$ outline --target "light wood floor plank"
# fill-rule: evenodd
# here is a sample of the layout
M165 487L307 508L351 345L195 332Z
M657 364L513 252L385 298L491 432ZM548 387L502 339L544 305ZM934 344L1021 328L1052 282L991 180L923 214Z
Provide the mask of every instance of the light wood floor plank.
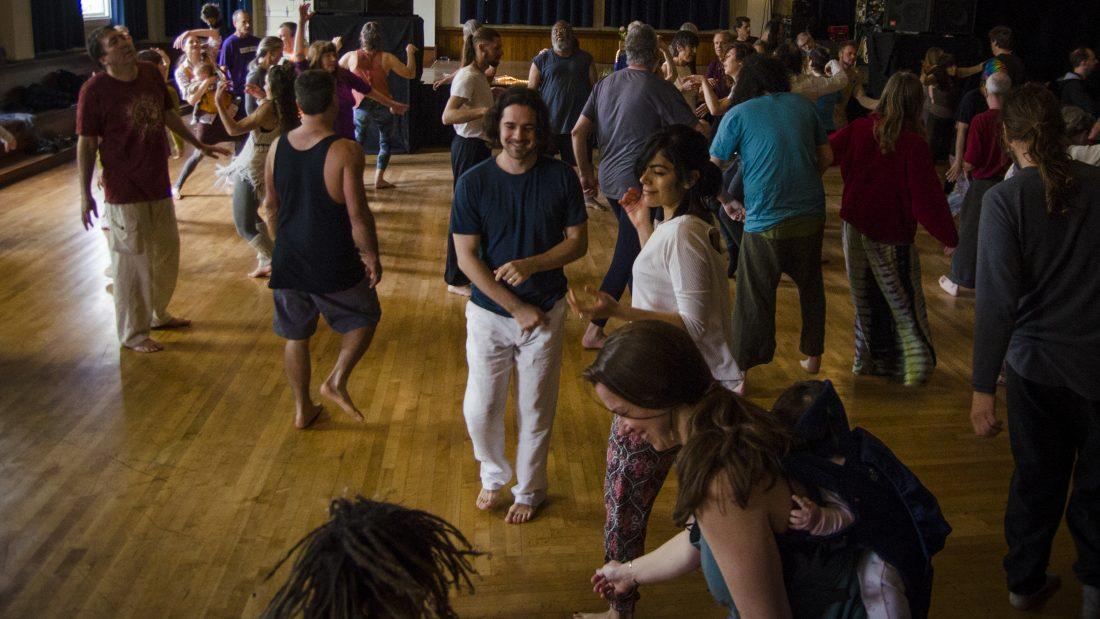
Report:
M104 270L108 257L102 234L79 227L75 165L61 167L0 190L0 546L0 617L257 616L286 572L267 582L266 574L300 536L324 520L327 503L334 496L361 494L431 511L454 522L489 555L478 559L478 593L457 597L458 609L468 617L563 617L572 611L601 607L586 583L602 559L602 482L609 417L578 376L595 355L579 348L583 323L570 318L557 419L550 457L551 497L535 522L519 527L503 524L503 507L488 515L473 507L480 481L460 409L465 387L465 299L444 293L441 277L451 186L448 152L395 157L390 174L398 189L369 194L384 253L383 316L374 343L350 381L350 389L367 419L357 425L329 404L316 430L294 431L290 393L282 373L282 342L271 332L271 295L264 282L247 279L253 255L233 231L228 196L212 188L212 164L202 162L177 206L183 245L181 275L172 310L196 321L193 330L159 335L169 350L149 357L119 352ZM839 179L835 169L826 175L830 209L824 264L828 309L824 375L834 381L854 421L879 435L934 490L955 530L937 561L933 617L1012 617L1003 586L1003 510L1012 463L1006 436L984 442L972 437L968 417L973 298L946 298L935 283L948 264L932 238L920 233L923 277L939 364L930 384L918 389L852 374L852 311L839 240ZM780 285L777 360L750 373L751 398L766 406L792 381L805 378L796 363L799 321L796 289L787 281ZM677 582L645 589L640 617L722 617L697 573ZM573 285L598 284L611 255L616 229L610 213L592 213L590 254L566 270ZM1050 566L1068 583L1040 616L1074 616L1081 592L1071 573L1072 545L1063 527ZM651 548L676 532L670 521L676 481L671 477L657 503L648 535ZM334 361L340 340L323 325L312 343L315 389ZM516 432L509 407L508 433Z

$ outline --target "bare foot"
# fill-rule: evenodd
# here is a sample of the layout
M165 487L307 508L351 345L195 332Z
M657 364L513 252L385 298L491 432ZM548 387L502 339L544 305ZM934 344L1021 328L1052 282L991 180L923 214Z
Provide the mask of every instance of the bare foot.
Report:
M602 348L606 337L602 327L589 322L581 341L583 347L590 350Z
M470 297L472 293L471 285L459 286L448 285L446 290L450 293L455 294L461 296Z
M339 387L333 383L330 376L319 388L321 395L333 401L346 413L356 421L361 422L365 419L362 414L352 401L345 387Z
M514 503L509 509L504 521L509 524L522 524L528 522L534 517L537 507L531 505L520 503Z
M820 372L821 356L811 356L798 362L803 369L803 370L810 374L816 374Z
M318 404L313 404L311 401L309 409L300 409L296 412L294 424L296 428L301 430L309 428L319 417L323 410L323 406Z
M166 322L158 325L151 326L151 329L156 330L165 330L190 327L192 323L192 321L188 319L175 317Z
M248 277L253 278L267 278L271 276L272 268L270 264L267 265L259 265L252 271L248 273Z
M387 181L383 180L376 180L373 187L377 190L381 190L388 189L395 187L395 185Z
M481 510L489 510L494 507L500 493L500 490L491 490L482 488L478 496L476 502L476 506Z
M162 344L151 338L147 338L134 346L124 346L127 348L136 352L143 353L151 353L165 350Z

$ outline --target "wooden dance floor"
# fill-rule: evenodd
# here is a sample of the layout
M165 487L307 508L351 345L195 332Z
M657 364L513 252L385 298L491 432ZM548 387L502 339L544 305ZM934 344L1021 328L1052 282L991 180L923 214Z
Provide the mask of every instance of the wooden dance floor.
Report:
M488 556L478 559L477 594L457 596L457 608L466 617L568 617L571 611L606 608L589 588L588 577L602 562L602 482L610 417L578 375L594 355L578 345L584 323L569 319L563 377L550 459L550 498L532 524L504 525L504 507L489 515L474 508L480 480L461 412L465 382L463 298L445 293L441 276L451 188L448 152L394 157L388 176L398 189L367 193L377 219L385 273L379 290L384 313L377 337L350 381L350 392L367 417L356 425L330 405L313 430L295 431L291 396L282 371L282 341L272 333L272 301L265 281L247 279L255 254L235 235L228 196L212 187L213 164L203 161L177 205L182 244L181 275L171 309L195 321L193 329L157 335L168 349L152 356L119 351L104 269L109 260L103 234L80 228L76 165L70 164L0 190L0 617L257 617L286 573L264 578L295 540L325 520L330 498L358 494L431 511L453 521ZM825 242L828 333L822 376L834 381L854 422L882 437L937 495L954 530L937 559L933 617L1013 617L1003 582L1003 512L1012 465L1007 435L984 441L973 436L968 418L973 298L948 298L935 283L948 264L934 240L920 232L925 287L939 364L929 385L916 389L852 373L852 312L839 237L839 175L835 167L826 175L830 209ZM797 363L798 307L794 286L785 280L780 289L777 361L750 373L751 399L765 406L803 374ZM644 588L639 617L723 617L697 572L674 582ZM572 285L597 284L610 260L616 229L610 212L592 214L589 254L567 270ZM1077 616L1081 589L1072 572L1073 548L1063 525L1050 566L1066 583L1041 616ZM675 534L670 515L676 488L673 475L660 496L649 528L649 549ZM323 324L313 342L314 391L336 357L339 340Z

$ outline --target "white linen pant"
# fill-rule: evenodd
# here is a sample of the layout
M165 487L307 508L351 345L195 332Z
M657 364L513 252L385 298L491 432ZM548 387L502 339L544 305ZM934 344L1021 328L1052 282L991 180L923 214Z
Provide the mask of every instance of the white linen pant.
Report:
M114 276L113 292L118 336L121 344L130 347L137 345L149 337L151 327L164 324L173 319L167 310L176 285L179 267L180 242L173 201L169 198L155 201L106 205L104 219L108 226L107 239L110 251Z
M496 491L511 481L513 470L505 455L505 414L511 374L514 368L516 375L518 445L516 451L516 468L517 485L512 488L516 503L537 505L545 499L548 485L547 460L558 395L564 335L565 301L561 299L548 313L550 324L525 334L513 318L501 316L468 302L466 307L468 380L463 405L464 416L473 445L475 458L481 463L480 472L483 488Z

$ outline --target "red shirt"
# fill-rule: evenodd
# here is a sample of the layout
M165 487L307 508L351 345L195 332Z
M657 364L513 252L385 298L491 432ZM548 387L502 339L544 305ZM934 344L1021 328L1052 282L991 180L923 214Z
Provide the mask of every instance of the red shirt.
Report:
M993 179L999 179L1003 177L1011 162L1001 146L1001 135L1003 130L999 109L991 109L975 116L970 125L967 140L964 161L974 166L971 172L971 177L978 180Z
M946 246L953 247L958 244L958 236L940 180L936 173L930 148L922 137L913 131L903 130L896 141L894 152L883 154L873 132L877 116L873 114L849 124L830 136L830 143L840 167L844 185L840 216L864 235L879 243L908 246L914 242L917 222L921 223L934 237Z
M164 80L156 66L151 63L138 61L138 78L128 82L116 79L103 72L95 74L81 87L77 107L76 131L78 135L99 138L99 153L102 165L106 201L112 205L159 200L171 197L167 159L168 148L165 123L165 111L174 106Z

